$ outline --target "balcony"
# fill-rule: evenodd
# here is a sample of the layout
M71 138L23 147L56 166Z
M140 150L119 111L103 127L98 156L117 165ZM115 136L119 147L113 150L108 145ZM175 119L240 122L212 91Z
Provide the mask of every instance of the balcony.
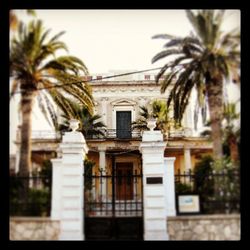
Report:
M87 139L117 139L141 139L142 137L142 131L138 130L130 130L104 129L99 129L100 133L96 135L96 131L88 131L88 134L84 137ZM32 135L31 138L34 139L40 139L47 140L49 139L54 140L62 138L60 132L58 132L50 130L34 130L36 131L32 131ZM170 130L168 136L171 138L178 138L187 137L191 135L191 131L187 129L180 129L178 130Z
M142 131L136 130L125 130L107 129L102 129L98 131L102 132L99 134L95 134L90 131L88 133L86 136L86 139L139 139L142 137L141 132Z
M34 139L60 139L61 137L60 132L58 132L50 130L34 130L33 132L32 130L31 138Z

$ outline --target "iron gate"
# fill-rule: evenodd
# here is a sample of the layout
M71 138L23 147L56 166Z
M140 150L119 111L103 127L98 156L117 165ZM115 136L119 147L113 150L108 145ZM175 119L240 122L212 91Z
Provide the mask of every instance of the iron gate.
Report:
M116 166L112 168L111 172L100 170L94 173L85 173L85 193L84 209L85 219L84 227L86 240L143 240L143 204L142 173L141 169L133 169L133 163L116 163Z

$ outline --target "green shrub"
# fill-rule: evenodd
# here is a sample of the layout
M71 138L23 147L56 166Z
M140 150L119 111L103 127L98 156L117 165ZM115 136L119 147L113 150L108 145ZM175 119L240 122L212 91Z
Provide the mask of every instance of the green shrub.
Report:
M85 191L87 190L91 190L92 188L92 168L93 168L95 164L96 163L86 158L84 161L84 172L85 176L84 183Z
M21 199L23 198L18 196L18 192L15 188L10 191L10 215L17 216L49 216L50 214L50 210L51 198L50 191L48 188L38 189L30 188L28 192L28 199L26 203L25 201Z
M51 200L50 191L47 189L40 189L42 190L34 189L30 189L29 191L28 202L29 210L33 217L34 216L49 216L50 210L50 204Z
M187 194L192 192L192 189L191 185L186 184L178 182L178 183L175 184L175 189L177 194Z
M212 169L213 159L212 157L208 155L209 156L205 156L195 165L194 174L194 191L199 194L200 194L201 199L204 197L208 196L213 195L214 181L213 179L209 178L209 176L211 173Z

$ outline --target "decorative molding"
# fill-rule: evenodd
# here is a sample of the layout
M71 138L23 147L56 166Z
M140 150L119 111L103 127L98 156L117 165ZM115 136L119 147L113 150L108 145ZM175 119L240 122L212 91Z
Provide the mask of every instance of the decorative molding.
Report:
M101 85L103 86L93 86L93 93L105 93L105 94L117 92L117 93L121 93L128 92L133 93L140 92L138 93L145 92L143 93L150 92L159 92L160 95L160 86L147 86L141 87L140 85L138 86L122 85L124 86L105 86Z
M103 101L108 101L110 99L107 97L101 97L100 100Z
M109 103L113 106L133 106L137 105L137 102L130 99L124 98L120 99L110 102L112 103Z
M183 148L196 149L198 148L203 149L208 149L212 148L212 143L208 142L194 141L196 142L177 141L168 141L168 145L166 146L171 147L181 148L185 149Z

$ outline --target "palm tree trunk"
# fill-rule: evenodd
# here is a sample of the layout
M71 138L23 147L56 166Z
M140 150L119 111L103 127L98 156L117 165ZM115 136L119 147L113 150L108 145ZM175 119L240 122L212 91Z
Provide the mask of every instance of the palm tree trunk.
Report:
M218 160L222 159L223 154L222 137L221 125L223 110L223 104L222 99L223 95L222 88L222 82L219 76L216 78L210 79L210 81L206 83L206 89L208 100L209 109L210 115L213 145L213 156L214 160Z
M229 141L230 154L231 160L233 164L237 164L239 157L238 151L238 147L236 139L234 135L231 135L229 138L228 143Z
M29 172L31 169L31 127L32 129L31 122L31 115L33 106L34 98L34 93L30 92L25 93L21 98L21 109L22 115L21 136L20 154L19 169L19 175L22 176L28 176Z
M34 98L34 92L24 92L26 93L22 95L21 100L22 123L21 128L21 140L20 151L19 172L19 176L21 180L22 185L20 186L18 194L18 198L20 203L20 207L23 214L24 216L27 212L29 213L28 195L29 191L29 173L31 169L31 116Z

